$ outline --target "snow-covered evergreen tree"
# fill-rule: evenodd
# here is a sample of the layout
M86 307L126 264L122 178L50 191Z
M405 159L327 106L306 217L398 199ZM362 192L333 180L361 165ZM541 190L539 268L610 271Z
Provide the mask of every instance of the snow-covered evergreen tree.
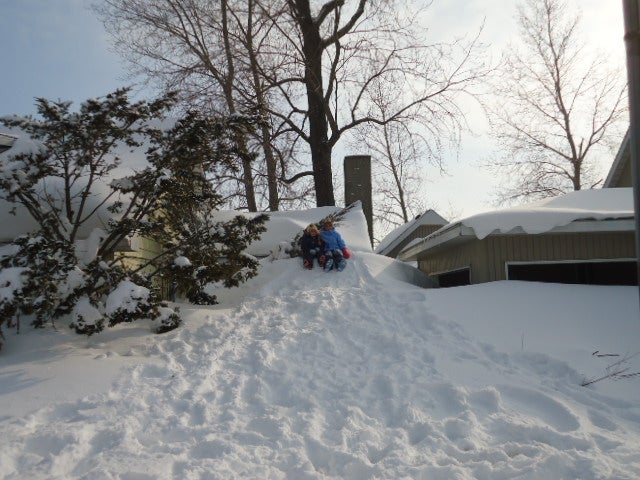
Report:
M213 213L226 201L214 189L210 177L224 174L226 170L237 168L235 159L240 153L235 138L258 119L235 116L224 119L204 117L194 112L190 112L168 131L149 154L148 158L152 166L148 171L130 179L133 185L147 182L149 174L153 180L156 171L166 173L158 179L163 193L158 200L158 207L150 217L144 234L162 244L164 254L151 260L144 267L174 282L178 291L190 301L199 304L215 304L216 298L205 293L204 287L211 282L221 282L227 287L236 286L255 275L258 264L256 259L244 253L248 245L265 231L266 215L238 215L220 222ZM207 138L215 141L202 141Z
M38 150L6 157L0 161L0 198L23 206L39 225L37 230L16 239L9 252L0 257L0 327L21 315L29 315L35 327L65 315L71 316L71 326L80 333L91 334L118 323L144 318L155 320L155 331L166 331L180 325L179 315L160 300L154 278L160 276L175 284L190 300L212 304L216 299L205 294L202 288L211 281L221 281L231 287L255 274L257 262L242 253L246 246L263 232L266 216L238 217L222 222L213 222L213 214L222 202L208 180L234 167L234 156L239 154L233 139L252 125L256 119L236 116L228 119L211 119L190 112L166 132L152 126L152 120L165 119L173 104L172 94L154 101L129 102L128 89L120 89L102 98L85 101L77 112L71 111L71 102L37 100L38 112L42 119L9 117L1 120L5 125L18 127L41 145ZM118 246L135 234L159 241L164 249L161 254L143 264L127 262L117 252ZM125 178L113 179L113 171L123 163L117 153L124 146L134 149L146 149L147 167ZM111 213L107 225L82 233L97 213L106 209Z

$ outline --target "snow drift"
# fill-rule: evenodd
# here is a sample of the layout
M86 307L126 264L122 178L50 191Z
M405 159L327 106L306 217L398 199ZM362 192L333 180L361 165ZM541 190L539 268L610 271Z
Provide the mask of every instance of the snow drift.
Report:
M127 338L116 337L114 331L79 342L66 331L31 333L41 343L37 354L23 338L9 338L5 364L0 365L0 465L5 479L292 479L561 479L634 479L640 477L640 385L637 378L619 382L603 381L585 389L579 383L602 372L602 359L591 355L596 348L611 353L633 352L639 330L637 292L629 287L554 285L508 282L430 291L410 284L391 267L396 261L357 248L344 273L301 270L300 259L264 260L260 275L239 289L223 292L221 306L205 308L182 305L185 326L161 336L147 336L138 325L120 330ZM21 397L37 408L22 417ZM60 391L71 375L77 379L69 392Z

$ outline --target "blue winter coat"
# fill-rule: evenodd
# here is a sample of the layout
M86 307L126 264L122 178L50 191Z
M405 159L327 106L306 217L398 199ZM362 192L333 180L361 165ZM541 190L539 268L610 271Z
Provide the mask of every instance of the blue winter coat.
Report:
M329 251L337 249L341 250L346 247L346 245L340 234L334 229L329 230L321 230L321 237L325 247L325 251Z

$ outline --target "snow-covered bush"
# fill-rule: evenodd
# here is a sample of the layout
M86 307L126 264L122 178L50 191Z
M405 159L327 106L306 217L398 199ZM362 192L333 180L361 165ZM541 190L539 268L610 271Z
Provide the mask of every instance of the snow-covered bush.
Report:
M48 235L46 225L37 234L20 236L13 241L14 253L3 257L0 261L2 274L0 278L6 279L0 286L2 293L0 297L0 311L8 314L1 317L9 322L18 313L33 315L32 326L43 327L47 320L69 312L77 289L81 282L74 267L75 259L72 245ZM15 278L19 271L19 281Z
M165 306L161 306L156 310L157 315L152 318L153 329L155 333L164 333L173 330L180 322L180 318L174 310L169 308Z
M100 311L97 304L96 306L89 296L83 296L78 299L72 310L71 317L71 325L75 328L76 332L88 335L102 331L104 327L105 316Z
M225 120L201 117L191 113L177 123L176 128L185 130L196 138L207 137L216 140L205 144L187 135L167 135L164 152L152 152L152 162L161 164L172 173L171 177L162 179L163 194L159 201L159 207L151 219L148 235L160 243L167 254L155 260L153 267L159 271L170 272L169 276L176 284L178 292L191 302L199 304L216 304L215 297L204 293L205 286L212 282L222 281L226 287L234 287L257 274L258 260L243 253L248 245L259 237L267 229L264 225L268 218L266 214L250 216L239 215L227 221L217 221L212 212L219 209L223 201L205 172L221 175L219 168L235 169L234 159L240 156L235 142L236 134L245 127L242 117L235 116Z
M264 231L265 214L250 218L239 216L227 222L215 223L210 218L223 202L210 182L237 168L240 154L234 140L247 131L256 119L235 115L228 119L216 119L189 112L170 129L163 131L151 126L151 121L165 118L173 104L172 95L150 102L129 103L127 89L120 89L105 97L84 102L77 113L70 110L71 103L37 99L38 112L42 119L12 117L0 119L6 125L18 127L41 145L36 151L3 156L0 162L0 197L10 203L23 206L39 224L38 230L15 239L14 244L0 256L0 326L22 314L30 315L37 328L64 315L71 317L71 325L78 333L93 334L108 326L143 318L154 320L156 332L167 331L179 325L180 316L161 301L155 278L162 278L176 285L187 298L206 303L215 303L215 298L203 292L204 285L213 281L222 281L232 287L256 274L257 262L241 254L243 250ZM153 258L132 260L118 252L118 247L134 236L146 237L159 243L162 251ZM125 178L113 179L113 172L122 162L117 154L123 147L145 151L147 166ZM100 211L109 216L104 227L81 233Z
M115 324L123 322L131 322L140 318L148 318L149 314L155 306L149 289L132 282L131 280L127 279L119 283L117 287L109 293L105 302L105 312L110 320L110 324Z

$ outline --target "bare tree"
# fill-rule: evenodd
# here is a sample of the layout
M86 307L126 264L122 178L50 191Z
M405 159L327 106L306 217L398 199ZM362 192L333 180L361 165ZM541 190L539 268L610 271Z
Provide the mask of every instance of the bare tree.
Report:
M278 208L279 201L273 181L277 176L279 195L286 195L286 187L312 176L318 206L335 205L332 166L332 151L344 134L361 125L371 123L382 125L416 115L422 110L432 112L431 118L460 115L451 98L481 78L487 70L478 55L479 45L477 39L455 41L450 44L426 42L424 25L419 24L420 12L409 11L407 5L387 0L332 0L315 3L308 0L220 0L216 2L197 0L102 0L101 17L118 43L118 47L146 77L160 79L165 88L178 88L190 104L212 105L230 114L236 109L257 109L268 121L258 141L263 153L270 208ZM371 104L372 93L379 83L390 83L391 77L397 86L398 104L384 119ZM253 181L245 167L243 180L248 190ZM305 157L310 157L312 168L305 168Z
M203 2L196 0L106 0L95 7L113 38L116 47L134 67L134 74L148 78L164 91L179 91L182 102L188 110L196 107L205 111L232 115L256 110L264 100L260 95L259 86L241 59L254 57L253 48L254 25L252 16L253 4L248 2L242 21L234 11L230 0L215 2ZM257 211L254 157L248 138L239 138L237 143L245 147L241 156L242 176L228 178L227 182L240 186L244 205L250 211ZM275 169L276 164L270 142L261 137L259 142L267 163L266 167L269 189L268 202L271 210L277 210L279 202ZM244 35L238 43L237 29L240 21L246 22ZM262 136L268 135L268 122L264 122L260 131ZM232 187L229 200L238 194ZM246 101L247 94L251 96L251 102Z
M252 89L249 101L253 99L261 116L268 118L266 93L261 80L257 55L256 38L260 31L261 25L255 21L255 0L247 0L245 17L234 14L240 35L238 41L243 42L247 56ZM263 122L260 129L260 143L264 153L268 188L269 210L276 212L279 208L279 197L277 175L277 161L272 142L273 136L268 122Z
M626 118L625 79L623 72L611 68L603 54L588 50L585 43L586 36L581 36L579 30L580 15L574 11L562 0L525 0L518 8L520 43L508 49L502 71L494 88L495 96L493 105L488 108L493 135L498 141L503 154L490 162L492 167L509 182L498 194L500 200L507 202L526 197L536 198L553 196L569 191L595 187L602 181L595 168L599 148L602 152L622 135L618 127Z
M395 2L375 0L332 0L312 5L311 0L286 0L286 6L268 12L280 34L277 40L286 45L289 57L285 67L265 77L268 83L281 94L282 101L277 104L280 110L271 112L308 144L312 161L317 206L334 205L331 158L333 149L345 133L364 124L383 125L400 121L428 110L432 118L457 115L463 113L452 99L459 92L467 89L485 75L489 68L482 63L478 38L456 40L451 43L428 43L424 37L425 28L419 21L421 12ZM372 101L380 85L393 83L397 86L393 93L397 101L384 119Z
M381 125L370 123L362 125L355 130L350 146L360 151L366 151L372 158L373 183L374 197L374 222L378 225L374 228L379 240L391 230L409 221L424 210L423 194L425 178L424 171L428 163L440 163L441 158L438 154L441 136L429 141L424 133L418 133L419 126L417 117L394 122L385 122L389 112L395 108L394 87L384 90L380 85L371 100L383 121ZM435 122L435 128L439 129L443 124Z

